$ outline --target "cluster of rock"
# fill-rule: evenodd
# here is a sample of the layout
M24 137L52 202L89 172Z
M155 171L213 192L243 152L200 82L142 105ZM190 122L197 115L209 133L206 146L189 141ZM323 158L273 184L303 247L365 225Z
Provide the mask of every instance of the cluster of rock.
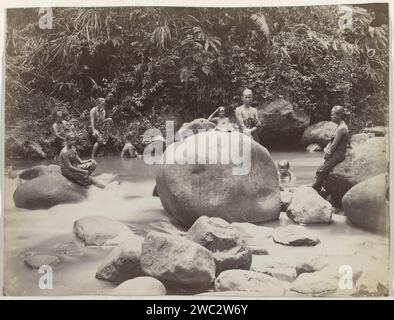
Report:
M316 255L296 261L286 257L275 255L275 246L316 246L321 242L314 232L303 226L291 225L273 228L244 223L229 223L220 218L201 216L183 236L153 231L148 232L144 237L135 234L125 224L102 217L85 217L75 222L74 233L87 245L97 245L114 247L97 268L96 278L112 282L116 287L111 291L110 295L161 295L178 293L212 295L281 296L308 295L317 296L331 295L337 293L340 274L335 268L330 268L325 256ZM358 272L353 275L355 284L362 272ZM273 248L272 252L261 250L263 246Z

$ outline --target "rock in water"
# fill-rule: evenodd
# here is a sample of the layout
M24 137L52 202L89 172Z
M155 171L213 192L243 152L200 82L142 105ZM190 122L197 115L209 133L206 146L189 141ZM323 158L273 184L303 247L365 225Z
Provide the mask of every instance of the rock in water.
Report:
M110 295L129 296L157 296L166 295L166 289L164 285L158 280L154 278L150 277L137 277L133 279L129 280L122 283L111 291Z
M315 296L323 296L330 295L334 294L338 287L338 279L331 277L324 277L318 274L312 273L303 273L297 277L297 278L293 283L290 290L298 293Z
M16 188L13 197L15 206L19 208L32 209L47 209L53 206L60 204L79 202L85 199L87 194L87 188L81 186L72 182L64 177L60 174L44 174L23 183Z
M316 143L312 143L314 144L311 144L306 147L306 151L311 153L315 152L322 151L322 147L318 144Z
M146 237L142 245L141 262L141 268L147 274L161 281L166 284L193 289L206 289L212 286L215 275L215 262L211 252L207 249L200 245L182 237L164 234L152 231Z
M372 127L363 129L363 133L371 133L375 135L377 137L382 137L389 133L389 128L384 126L374 126L376 127Z
M273 238L274 242L290 246L313 246L317 245L320 241L317 237L306 228L302 226L292 225L288 225L290 226L280 227L276 228L273 234Z
M251 250L253 255L268 255L268 249L267 249L272 241L272 234L274 229L270 227L261 226L249 223L243 222L245 223L232 223L231 225L237 229L240 234L241 238L244 239Z
M312 125L305 129L301 139L301 145L308 145L316 143L324 148L328 144L334 133L337 127L336 123L329 121L323 121Z
M229 269L242 269L249 270L252 262L252 252L244 240L240 236L239 232L231 224L220 218L209 218L205 216L202 216L193 224L186 235L186 238L195 242L203 246L212 252L216 265L216 274Z
M26 257L24 261L26 265L33 269L39 269L40 267L45 265L53 267L54 266L60 262L61 262L61 260L58 256L41 254L37 254L32 256Z
M320 196L316 190L311 187L302 186L295 189L293 195L291 202L286 211L288 217L297 223L304 224L325 223L329 223L331 220L332 212L332 208L331 204Z
M286 142L286 140L294 140L295 137L300 137L303 131L310 123L310 118L304 111L294 108L290 102L284 99L279 99L272 102L267 105L262 107L258 110L259 118L261 121L262 125L259 130L260 140L268 143L271 141Z
M31 168L26 169L22 170L18 173L18 177L21 179L26 180L30 180L43 175L48 174L61 174L60 166L56 165L39 165Z
M264 222L278 219L280 211L280 197L278 177L275 165L269 153L265 148L246 136L238 132L229 133L213 131L192 135L183 141L171 145L165 150L164 159L171 158L175 153L175 164L164 164L159 167L156 179L158 193L165 210L185 225L191 226L200 216L219 217L229 222ZM217 155L220 163L220 157L231 154L230 159L242 156L245 172L237 172L232 169L241 169L242 165L226 164L181 164L195 162L197 157L203 157L198 163L211 160ZM208 149L205 155L201 152L197 155L195 151L205 145ZM239 153L240 145L242 150L242 143L246 144L244 154ZM251 157L248 157L247 150L250 146ZM251 164L248 172L248 164Z
M97 216L88 216L80 219L74 222L74 232L78 238L82 240L86 245L95 245L99 246L105 244L107 240L112 239L122 234L129 233L133 235L131 231L128 226L122 223L105 217Z
M355 185L365 180L380 174L382 173L386 173L388 169L388 141L382 137L374 137L347 151L346 159L333 168L333 170L329 173L328 178L325 183L325 188L331 196L333 201L336 206L341 206L341 202L343 197L348 190Z
M352 187L345 195L342 201L345 214L350 222L354 225L370 231L381 232L388 232L389 228L389 204L386 197L386 193L388 187L386 174L382 174L366 180Z
M352 148L356 147L356 146L361 144L367 141L367 140L372 138L376 136L372 133L358 133L360 134L355 134L351 136L350 140L350 144Z
M283 282L265 274L257 272L242 270L228 270L223 272L216 278L215 283L215 291L237 291L260 292L262 296L275 296L280 297L285 295L286 291L286 286Z
M143 275L145 273L141 270L140 261L143 238L137 236L125 241L120 244L112 250L99 267L96 273L96 278L116 282L120 282Z

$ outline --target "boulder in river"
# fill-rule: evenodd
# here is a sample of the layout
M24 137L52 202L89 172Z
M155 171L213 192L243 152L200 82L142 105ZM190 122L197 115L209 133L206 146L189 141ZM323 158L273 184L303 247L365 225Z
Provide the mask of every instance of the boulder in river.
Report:
M317 245L320 241L315 234L309 231L306 227L295 225L289 225L285 226L276 228L273 234L273 241L280 244L291 246L313 246Z
M320 145L323 148L328 144L334 133L338 125L331 121L322 121L312 125L305 129L301 139L301 145L308 145L316 143Z
M310 153L322 151L324 149L317 143L311 143L313 144L309 144L306 148L306 151Z
M221 218L209 218L205 216L202 216L195 222L186 234L186 238L199 244L211 251L215 260L216 268L216 274L229 269L242 269L249 270L252 262L252 252L244 240L241 238L239 233L236 228Z
M130 230L126 224L105 217L97 216L86 216L74 222L74 232L76 236L80 239L87 245L95 245L100 246L105 244L107 240L112 239L122 234L128 234L133 235L132 231Z
M294 190L293 196L291 202L286 211L287 212L287 216L295 222L301 224L328 223L331 221L332 211L332 207L330 203L320 196L316 190L311 187L304 186L300 186Z
M310 117L302 110L295 108L288 100L282 99L278 99L258 109L259 118L262 124L259 130L260 140L265 144L286 143L297 138L299 139L304 129L310 125Z
M96 278L114 282L120 282L140 276L144 275L144 273L141 269L140 262L143 238L138 236L135 237L123 242L113 249L100 265L96 273Z
M348 220L354 225L370 231L379 232L388 232L389 228L389 205L387 197L386 199L388 184L388 178L386 174L381 174L364 181L351 188L345 195L342 200L343 208Z
M363 129L363 133L371 133L375 135L377 137L382 137L389 133L389 128L384 126L373 126L375 127L371 127Z
M58 173L51 173L49 174L44 174L23 183L16 188L13 197L15 206L19 208L32 209L47 209L53 206L61 204L79 202L85 199L87 194L87 188L81 186L70 181L60 174ZM30 175L27 171L23 176L28 177ZM30 174L36 174L39 170L33 172Z
M216 278L215 283L215 291L239 291L256 292L260 292L262 296L274 296L281 297L285 295L286 291L286 287L285 283L268 275L262 273L250 271L242 270L228 270L223 272Z
M183 224L190 226L201 216L219 217L229 222L264 222L278 219L280 212L280 197L278 177L276 167L267 149L240 132L226 132L210 131L191 136L181 142L172 144L165 150L164 159L175 157L175 164L166 164L160 165L156 178L157 190L161 201L166 211ZM196 150L204 145L207 147L205 156L202 151L197 155ZM239 159L239 164L234 161L226 161L225 155L229 156L230 160ZM216 155L218 164L201 164L212 162ZM189 164L195 162L197 157L203 157L203 159L197 159L199 164Z
M122 283L110 292L110 295L125 296L159 296L166 295L166 289L164 285L158 280L152 277L142 276L144 277L137 277L126 281Z
M141 268L146 274L158 279L167 285L198 290L207 289L213 285L213 281L215 277L215 262L211 252L207 249L200 245L183 237L164 234L152 231L146 237L142 245L141 262Z
M356 146L361 144L374 137L375 137L375 134L371 133L357 133L359 134L355 134L350 137L350 144L352 148L356 147Z
M388 142L386 138L382 137L374 137L347 151L346 159L334 167L329 174L327 179L325 182L325 188L332 198L334 205L340 207L342 204L342 198L349 189L355 185L363 181L382 173L386 173L388 169Z
M272 240L272 234L274 229L270 227L267 227L244 222L240 223L235 222L230 225L236 228L240 235L242 239L244 239L251 250L253 255L266 255L269 253L268 250L269 245Z

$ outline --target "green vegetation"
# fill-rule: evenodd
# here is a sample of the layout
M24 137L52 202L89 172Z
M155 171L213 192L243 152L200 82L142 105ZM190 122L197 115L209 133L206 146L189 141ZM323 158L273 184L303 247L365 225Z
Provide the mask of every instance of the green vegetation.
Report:
M94 99L112 92L113 98L107 109L115 123L116 131L109 149L118 152L125 133L132 130L136 138L150 127L162 128L166 119L175 120L177 126L198 117L207 117L218 105L236 106L242 89L248 87L254 91L256 105L261 106L282 97L290 101L294 107L305 110L310 114L312 123L328 119L330 107L334 104L343 104L350 112L349 122L353 132L358 132L369 119L375 124L384 125L388 120L388 25L371 27L372 13L354 6L352 21L354 28L341 30L338 24L340 15L338 6L229 9L179 8L53 8L53 29L41 30L38 24L38 9L9 9L7 16L6 76L6 157L52 157L54 153L51 140L51 127L55 110L65 110L69 118L75 119L83 140L82 154L90 152L92 143L89 132L88 112L94 104Z

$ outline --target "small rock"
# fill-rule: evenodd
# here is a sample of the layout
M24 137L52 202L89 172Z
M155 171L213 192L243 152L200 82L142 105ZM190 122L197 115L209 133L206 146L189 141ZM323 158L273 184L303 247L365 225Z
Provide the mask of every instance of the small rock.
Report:
M323 277L314 273L304 273L299 275L295 281L291 284L290 290L298 293L315 296L321 296L330 295L334 294L338 287L338 282L335 278L331 278Z
M279 280L289 282L291 282L295 280L297 276L297 273L295 268L269 268L259 271L261 272Z
M283 227L279 227L275 230L273 234L273 238L274 242L279 243L284 245L295 246L313 246L317 245L320 241L317 237L306 228L302 226L292 225Z
M224 270L233 269L242 269L249 270L252 260L252 253L245 241L241 238L239 233L236 228L221 218L209 218L205 216L202 216L195 222L186 234L186 238L195 242L203 246L212 252L216 265L216 273L218 274Z
M239 291L256 292L260 292L262 296L283 296L286 291L286 287L285 283L265 274L257 272L242 270L228 270L223 272L216 278L215 283L215 291Z
M306 147L306 151L311 153L316 152L322 151L322 147L317 143L312 143L314 144L311 144Z
M366 128L362 130L364 134L365 133L371 133L375 135L377 137L382 137L386 135L389 131L389 128L384 126L376 126L374 127Z
M200 245L183 237L164 234L156 232L150 232L146 237L142 245L141 264L142 270L147 274L169 284L196 289L206 289L212 286L215 275L215 262L211 252L207 249Z
M328 264L327 260L324 257L320 256L315 256L313 257L306 257L303 261L299 263L296 267L297 274L308 273L319 271L326 267Z
M274 229L270 227L261 226L246 222L242 223L233 222L231 225L236 228L240 235L242 239L246 242L253 254L260 255L265 255L269 253L268 248L267 250L268 244L268 239L272 238L272 234Z
M24 261L27 266L33 269L39 269L40 267L45 265L53 267L61 261L61 259L57 256L42 254L38 254L32 256L26 257Z
M297 223L305 224L324 223L328 223L331 221L332 213L332 207L330 203L324 199L318 194L316 190L311 187L302 186L295 189L293 195L291 202L286 211L288 217Z
M140 238L135 237L125 241L120 244L112 250L99 267L96 273L98 279L116 282L120 282L143 275L145 274L141 269L140 262L143 238L139 237Z
M111 291L110 295L129 296L157 296L166 295L166 289L164 285L158 280L152 277L148 277L137 277L133 279L124 282Z
M107 240L112 239L124 233L128 234L132 233L128 226L120 222L107 218L99 216L88 216L78 220L74 222L74 232L78 238L82 240L86 245L95 245L99 246L104 244Z

